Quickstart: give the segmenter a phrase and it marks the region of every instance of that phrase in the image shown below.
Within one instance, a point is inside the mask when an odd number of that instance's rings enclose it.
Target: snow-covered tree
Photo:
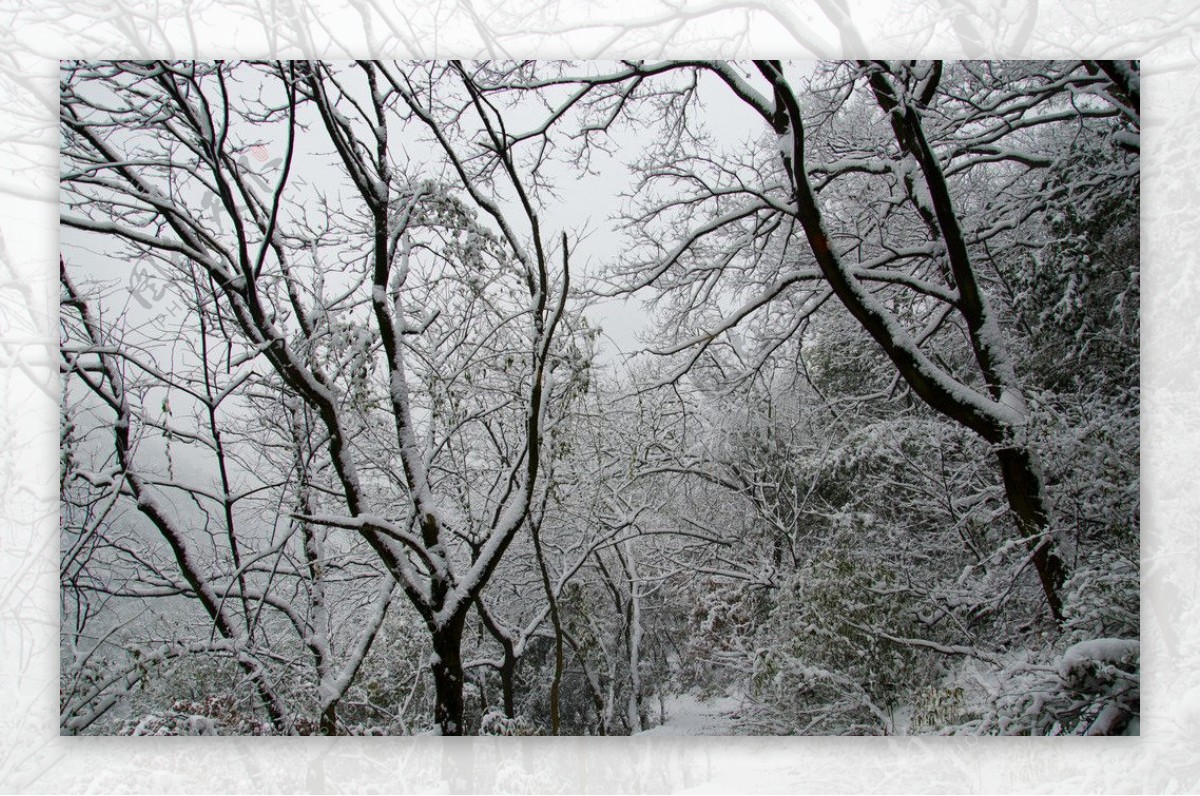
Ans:
[[[249,617],[234,618],[253,598],[288,613],[271,593],[253,596],[239,530],[225,464],[218,489],[189,491],[206,517],[220,507],[232,570],[202,556],[189,518],[142,472],[161,466],[161,451],[147,441],[215,447],[226,422],[251,422],[255,411],[279,412],[266,423],[303,415],[297,456],[285,483],[263,485],[278,501],[274,532],[299,530],[310,574],[333,556],[329,531],[365,544],[375,570],[394,580],[427,625],[436,692],[436,725],[447,734],[463,728],[462,635],[468,614],[528,516],[541,473],[543,431],[553,393],[551,365],[567,311],[569,240],[543,231],[523,160],[493,109],[478,96],[469,73],[459,65],[114,62],[62,66],[63,226],[75,232],[63,271],[64,313],[79,317],[64,341],[64,369],[107,405],[117,453],[108,477],[114,492],[153,524],[175,553],[177,573],[202,603],[219,635],[237,647],[252,637]],[[213,345],[192,357],[148,333],[135,313],[111,309],[96,285],[83,286],[74,264],[86,258],[175,265],[175,289],[195,300],[170,321],[184,346]],[[175,389],[187,397],[174,413],[227,411],[198,430],[151,414],[146,399]],[[319,685],[322,708],[343,685],[332,668]],[[319,633],[317,578],[307,577],[314,615],[302,620]],[[406,147],[419,140],[432,143],[428,159],[409,158]],[[271,406],[256,404],[259,382],[282,397]],[[253,448],[238,454],[237,470],[255,471]],[[460,442],[464,435],[491,437],[492,451]],[[260,172],[249,159],[266,151],[277,156]],[[270,712],[278,730],[286,729],[285,710],[275,705]],[[219,354],[223,383],[206,381]],[[277,585],[274,572],[262,575],[263,589]],[[91,240],[99,255],[77,252]],[[311,647],[321,642],[307,631],[302,640]]]

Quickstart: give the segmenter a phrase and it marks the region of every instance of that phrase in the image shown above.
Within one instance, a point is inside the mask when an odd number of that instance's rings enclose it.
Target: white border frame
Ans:
[[[298,1],[246,0],[226,6],[206,0],[162,0],[156,14],[125,0],[88,4],[0,0],[0,333],[0,613],[0,792],[629,792],[1200,792],[1200,612],[1196,598],[1200,582],[1200,489],[1194,484],[1200,446],[1197,349],[1200,150],[1200,60],[1196,53],[1200,12],[1169,0],[1144,0],[1136,5],[1106,0],[1107,12],[1062,0],[1008,0],[979,12],[964,0],[911,0],[882,14],[855,0],[840,28],[829,21],[840,0],[684,0],[612,0],[570,8],[555,0],[434,0],[384,8],[384,0]],[[658,57],[663,56],[833,56],[838,54],[917,57],[1141,57],[1145,76],[1143,196],[1143,712],[1140,739],[795,739],[779,738],[506,739],[62,738],[57,735],[57,408],[54,397],[34,384],[56,385],[57,131],[55,87],[59,57],[400,56]]]

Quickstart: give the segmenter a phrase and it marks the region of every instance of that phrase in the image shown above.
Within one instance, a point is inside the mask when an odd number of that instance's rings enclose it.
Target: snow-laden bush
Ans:
[[[968,710],[965,698],[965,689],[960,685],[930,685],[916,692],[908,729],[909,734],[941,733],[947,727],[953,726],[963,721]]]
[[[1104,550],[1080,565],[1066,584],[1064,607],[1066,618],[1064,627],[1073,639],[1080,640],[1102,637],[1127,637],[1137,635],[1139,626],[1140,591],[1138,565],[1136,561],[1116,551]]]
[[[1135,639],[1103,638],[1077,642],[1058,654],[1039,655],[1028,651],[1013,656],[997,675],[977,678],[987,693],[980,720],[963,725],[959,731],[975,734],[1036,735],[1101,735],[1136,734],[1140,709],[1140,667],[1139,642]]]
[[[167,711],[154,712],[127,719],[116,734],[134,736],[271,735],[271,724],[256,719],[242,711],[233,697],[228,695],[212,695],[199,700],[185,699],[175,700]],[[296,728],[298,734],[314,734],[315,724],[299,719]]]
[[[938,667],[930,665],[929,652],[890,639],[918,635],[913,607],[898,586],[901,573],[884,562],[859,556],[849,547],[841,544],[820,555],[790,577],[777,592],[777,606],[760,629],[750,692],[756,704],[746,711],[747,723],[758,731],[782,734],[885,734],[895,732],[895,710],[908,700],[910,692],[927,684]]]
[[[729,680],[732,672],[740,671],[740,664],[753,653],[759,617],[765,598],[761,590],[747,588],[740,582],[726,582],[705,578],[697,583],[687,614],[688,641],[684,654],[678,662],[680,686],[696,688],[704,696],[723,695],[731,684]]]
[[[509,718],[498,708],[491,708],[482,715],[478,734],[484,736],[530,736],[540,734],[524,716]]]

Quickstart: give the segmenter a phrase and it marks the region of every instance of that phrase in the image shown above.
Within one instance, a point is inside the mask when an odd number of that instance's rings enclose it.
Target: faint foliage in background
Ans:
[[[1200,642],[1195,629],[1200,626],[1200,550],[1195,521],[1200,505],[1195,480],[1197,451],[1200,447],[1200,412],[1195,401],[1198,388],[1196,306],[1200,293],[1196,275],[1200,262],[1195,249],[1198,231],[1197,167],[1200,157],[1195,133],[1197,93],[1193,27],[1172,37],[1161,36],[1162,47],[1145,53],[1144,69],[1161,77],[1149,80],[1145,90],[1144,187],[1142,214],[1142,253],[1150,267],[1145,269],[1142,316],[1143,366],[1142,467],[1143,645],[1153,666],[1143,697],[1144,733],[1155,744],[1141,764],[1169,766],[1174,787],[1195,788],[1200,776],[1200,755],[1194,740],[1200,729],[1200,681],[1196,664],[1200,657]]]
[[[167,3],[89,2],[50,6],[5,2],[0,33],[0,204],[0,391],[7,409],[0,417],[0,652],[0,697],[0,784],[6,789],[39,790],[214,789],[328,790],[407,789],[674,790],[753,782],[780,788],[967,789],[1193,790],[1200,785],[1200,754],[1193,739],[1200,730],[1200,576],[1195,478],[1200,421],[1197,405],[1197,164],[1197,30],[1200,8],[1170,1],[1077,3],[1032,1],[908,0],[877,12],[872,4],[839,0],[728,2],[524,2],[493,0],[412,3],[348,0],[334,3]],[[1145,77],[1143,251],[1146,260],[1143,322],[1143,640],[1146,677],[1142,743],[1105,748],[972,743],[969,747],[906,743],[879,747],[872,766],[835,739],[798,746],[785,741],[662,740],[605,752],[576,739],[555,748],[525,745],[517,758],[499,739],[456,748],[393,744],[385,751],[365,744],[257,745],[233,741],[176,748],[113,746],[114,741],[57,739],[57,620],[55,452],[57,437],[54,300],[57,134],[56,57],[386,56],[581,57],[741,56],[1020,57],[1065,55],[1142,59]],[[735,773],[753,759],[753,779]]]

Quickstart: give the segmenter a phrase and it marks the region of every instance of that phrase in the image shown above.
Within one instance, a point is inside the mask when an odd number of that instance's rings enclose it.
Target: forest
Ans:
[[[60,731],[67,735],[1135,735],[1139,733],[1140,65],[1135,61],[762,61],[576,62],[63,61],[60,66]]]

